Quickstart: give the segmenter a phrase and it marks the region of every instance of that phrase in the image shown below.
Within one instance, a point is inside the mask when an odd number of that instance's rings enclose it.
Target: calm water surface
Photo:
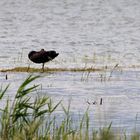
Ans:
[[[139,68],[140,62],[140,0],[116,0],[118,1],[110,0],[50,0],[33,0],[4,0],[0,2],[0,69],[11,68],[21,66],[27,67],[29,65],[32,67],[41,67],[30,62],[27,57],[28,52],[32,50],[39,50],[43,48],[47,50],[54,49],[61,54],[52,62],[48,63],[48,67],[55,67],[64,68],[73,67],[77,68],[82,67],[90,67],[111,66],[112,68],[117,64],[127,68],[122,70],[116,69],[109,80],[110,72],[105,72],[85,73],[60,72],[48,74],[43,74],[44,78],[42,78],[36,82],[42,84],[42,94],[47,94],[53,98],[56,101],[63,99],[63,103],[67,106],[69,99],[72,99],[71,104],[71,108],[74,113],[83,112],[86,110],[90,102],[90,113],[91,119],[95,127],[110,123],[112,121],[114,126],[129,129],[134,128],[137,115],[137,129],[140,130],[140,108],[139,110],[140,102],[140,70]],[[17,90],[17,86],[26,78],[29,73],[0,73],[0,82],[3,86],[10,82],[11,84],[7,97],[8,96],[12,97],[13,93]],[[101,97],[103,100],[103,105],[98,105]],[[5,75],[8,74],[8,80],[5,80]],[[137,66],[137,68],[130,69],[131,66]],[[96,101],[97,105],[91,104]],[[106,77],[105,81],[102,80]]]

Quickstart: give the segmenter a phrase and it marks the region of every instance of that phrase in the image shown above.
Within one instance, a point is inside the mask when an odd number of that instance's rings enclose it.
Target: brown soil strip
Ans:
[[[44,72],[63,72],[67,71],[74,72],[87,72],[85,71],[90,72],[101,71],[101,69],[91,68],[48,68],[44,69]],[[42,72],[42,69],[36,68],[22,67],[17,67],[10,69],[6,69],[0,70],[0,72]]]

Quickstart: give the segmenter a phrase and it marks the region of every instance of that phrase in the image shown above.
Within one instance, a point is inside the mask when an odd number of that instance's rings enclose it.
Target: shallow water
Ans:
[[[85,0],[71,0],[67,1],[63,0],[39,0],[41,1],[35,0],[25,0],[21,2],[20,0],[5,0],[0,2],[0,10],[1,8],[0,17],[0,64],[1,68],[13,67],[20,66],[28,66],[30,62],[27,57],[28,52],[32,50],[39,50],[44,47],[47,50],[54,49],[61,54],[59,56],[53,63],[49,63],[48,66],[53,67],[55,64],[55,67],[80,67],[87,64],[87,66],[114,65],[117,63],[124,66],[137,65],[139,64],[140,56],[139,57],[140,49],[140,7],[140,0],[127,0],[129,1],[121,0],[116,1],[112,0]],[[30,63],[34,67],[40,67],[40,66]]]
[[[140,82],[140,71],[136,70],[134,71],[114,71],[111,78],[109,78],[110,72],[106,72],[106,79],[104,82],[101,77],[101,72],[97,72],[91,73],[87,76],[86,71],[84,74],[81,72],[67,72],[45,73],[41,74],[42,78],[37,80],[32,84],[40,84],[40,90],[39,95],[47,95],[52,98],[55,104],[61,100],[64,106],[68,106],[70,100],[71,104],[71,113],[74,114],[74,119],[78,118],[79,114],[83,114],[89,106],[89,111],[91,122],[91,127],[96,128],[109,125],[112,121],[112,127],[119,127],[120,130],[132,131],[135,127],[139,132],[140,128],[140,110],[139,108],[140,104],[139,100],[140,100],[139,88]],[[14,96],[18,87],[29,74],[30,73],[0,73],[0,80],[5,86],[10,82],[10,87],[7,94],[4,99],[6,99],[1,102],[1,106],[4,104],[7,97],[10,97],[11,101]],[[63,112],[61,107],[59,107],[56,112],[58,116],[63,117]],[[102,105],[100,105],[100,98],[104,99]],[[8,80],[5,79],[5,74],[9,75],[8,76]],[[33,96],[37,95],[34,92]]]
[[[132,129],[135,127],[136,117],[137,115],[137,127],[140,131],[140,124],[139,115],[140,111],[139,107],[140,83],[140,71],[139,67],[140,57],[140,0],[120,0],[116,1],[112,0],[61,0],[39,0],[26,0],[22,1],[18,0],[5,0],[0,2],[0,69],[4,69],[22,66],[26,67],[30,66],[39,68],[41,66],[31,63],[28,59],[27,55],[30,50],[39,50],[44,47],[47,50],[54,49],[61,54],[52,62],[48,63],[46,67],[70,68],[89,67],[95,67],[110,66],[112,70],[116,63],[125,68],[121,70],[117,69],[110,75],[111,70],[93,73],[83,72],[60,72],[44,74],[44,78],[36,82],[42,84],[42,94],[47,94],[53,98],[56,102],[62,99],[64,104],[68,104],[69,99],[71,99],[71,108],[74,113],[83,112],[86,110],[90,102],[90,114],[93,124],[97,127],[113,122],[114,128],[116,126],[127,129]],[[11,84],[8,94],[12,98],[13,93],[17,90],[17,87],[29,73],[8,73],[0,73],[0,82],[3,87],[8,83],[12,83]],[[103,105],[98,105],[101,97],[103,100]],[[5,80],[5,75],[8,74],[8,80]],[[96,101],[97,105],[92,104]],[[127,68],[129,67],[133,67],[133,69]],[[139,66],[136,68],[133,66]]]

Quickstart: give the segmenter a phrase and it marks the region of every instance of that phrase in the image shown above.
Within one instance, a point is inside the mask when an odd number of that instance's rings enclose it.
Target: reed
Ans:
[[[47,96],[37,96],[34,98],[32,98],[32,92],[36,91],[39,85],[34,85],[30,86],[32,82],[38,78],[40,78],[40,76],[34,76],[30,75],[30,76],[26,78],[24,82],[20,85],[14,97],[14,100],[7,99],[6,105],[2,108],[0,110],[0,140],[123,140],[127,139],[127,134],[125,137],[120,133],[116,134],[112,129],[112,122],[108,127],[102,128],[98,130],[91,130],[90,126],[90,118],[88,114],[88,109],[79,121],[75,123],[71,115],[70,110],[70,104],[69,102],[68,107],[64,106],[61,102],[61,101],[55,104],[53,102],[51,98]],[[57,108],[60,104],[64,113],[64,117],[60,121],[54,113]],[[0,90],[0,101],[2,101],[5,96],[6,93],[9,86],[8,84],[4,89],[2,87]],[[139,140],[140,136],[140,134],[135,132],[134,131],[130,137],[129,135],[129,140]]]

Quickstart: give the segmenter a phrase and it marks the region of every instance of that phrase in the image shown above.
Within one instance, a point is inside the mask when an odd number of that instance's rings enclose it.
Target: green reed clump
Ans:
[[[14,102],[10,102],[10,101],[8,98],[5,106],[1,111],[0,126],[1,124],[0,131],[0,135],[1,139],[6,140],[19,138],[18,139],[26,138],[27,139],[33,139],[34,137],[38,138],[38,133],[41,132],[41,128],[40,128],[44,122],[45,115],[46,113],[50,115],[57,107],[60,103],[53,105],[52,100],[47,96],[40,97],[36,97],[34,101],[32,101],[31,96],[28,95],[32,93],[31,92],[35,91],[38,86],[39,85],[34,85],[30,87],[28,87],[29,84],[36,79],[40,77],[38,76],[29,76],[21,85],[18,89],[13,101]],[[1,101],[3,97],[7,90],[9,86],[9,84],[3,91],[1,88],[0,95],[0,96]]]
[[[126,140],[126,137],[122,138],[121,134],[117,134],[111,130],[111,123],[108,127],[102,128],[101,127],[98,131],[96,130],[91,131],[91,128],[89,127],[90,123],[90,119],[88,113],[88,108],[87,110],[79,122],[76,121],[76,124],[70,113],[70,102],[67,108],[63,105],[62,104],[62,109],[64,113],[64,115],[63,119],[58,119],[56,115],[53,114],[57,107],[60,105],[61,101],[54,105],[55,104],[51,101],[53,100],[47,96],[37,96],[33,99],[31,93],[37,90],[36,88],[40,85],[34,85],[30,86],[31,83],[36,79],[40,77],[41,76],[34,76],[30,75],[30,76],[26,78],[24,82],[21,84],[16,93],[13,100],[12,101],[8,98],[4,107],[0,109],[0,140]],[[4,88],[5,89],[0,88],[0,101],[3,99],[9,86],[9,85]],[[133,133],[129,138],[132,140],[139,140],[139,133]]]

